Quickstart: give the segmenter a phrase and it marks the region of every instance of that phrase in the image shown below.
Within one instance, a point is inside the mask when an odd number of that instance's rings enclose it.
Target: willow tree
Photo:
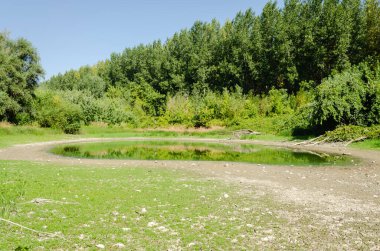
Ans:
[[[32,113],[32,103],[34,96],[34,91],[38,84],[39,79],[43,76],[43,70],[39,61],[39,57],[35,48],[26,39],[11,40],[6,33],[0,33],[0,120],[5,120],[13,123],[17,123],[25,121],[29,118]]]

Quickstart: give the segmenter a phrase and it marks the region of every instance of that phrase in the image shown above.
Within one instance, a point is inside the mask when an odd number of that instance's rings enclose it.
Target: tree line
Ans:
[[[209,23],[197,21],[190,29],[185,29],[175,34],[164,43],[156,41],[151,44],[126,49],[121,53],[115,53],[107,60],[93,67],[93,71],[86,73],[93,73],[104,81],[105,88],[112,86],[124,87],[135,84],[143,86],[147,84],[160,94],[174,94],[180,91],[190,92],[195,89],[200,91],[205,88],[221,91],[225,88],[229,89],[238,85],[246,92],[267,93],[272,89],[286,88],[290,94],[299,91],[302,82],[310,82],[314,85],[318,85],[334,71],[341,71],[351,66],[366,61],[373,63],[380,59],[380,13],[379,0],[366,0],[363,4],[362,0],[286,0],[282,9],[274,2],[267,3],[260,15],[255,15],[251,9],[238,13],[234,19],[222,25],[215,20]],[[48,83],[53,89],[82,89],[90,79],[84,71],[75,71],[53,77]],[[74,76],[77,72],[81,76]]]
[[[35,105],[37,112],[32,117],[48,117],[49,111],[41,112],[47,103],[53,103],[63,114],[66,106],[76,106],[69,111],[76,111],[73,119],[82,117],[82,122],[103,121],[110,123],[133,123],[137,125],[161,123],[185,123],[180,119],[173,119],[173,112],[178,117],[187,117],[172,109],[183,107],[182,102],[190,106],[183,110],[190,112],[186,120],[190,125],[201,126],[207,125],[213,120],[223,120],[220,110],[222,106],[210,101],[236,98],[236,103],[242,102],[249,116],[265,116],[288,113],[296,116],[301,128],[319,127],[323,130],[332,129],[341,124],[351,124],[370,125],[379,123],[378,104],[380,70],[378,66],[380,58],[380,2],[376,0],[285,0],[283,9],[271,0],[266,4],[260,15],[256,15],[251,9],[237,14],[235,18],[222,24],[215,20],[208,23],[198,21],[189,29],[182,29],[164,42],[159,41],[126,49],[120,53],[113,53],[110,58],[93,66],[87,66],[54,76],[41,85]],[[63,123],[45,121],[40,123],[45,126]]]

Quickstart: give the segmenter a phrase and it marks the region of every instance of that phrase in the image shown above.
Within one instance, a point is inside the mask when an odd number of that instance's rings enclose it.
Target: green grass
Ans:
[[[183,131],[175,132],[177,131],[155,130],[128,129],[121,127],[99,127],[93,126],[83,127],[81,130],[81,134],[77,135],[73,135],[63,134],[61,131],[47,128],[42,128],[30,126],[8,126],[6,127],[0,127],[0,148],[7,147],[16,144],[32,143],[37,142],[66,139],[87,138],[97,137],[100,138],[146,137],[183,137],[216,138],[226,138],[231,136],[231,132],[225,129],[208,131]]]
[[[148,129],[133,129],[127,128],[120,126],[102,127],[98,126],[90,126],[92,125],[81,128],[81,134],[84,136],[93,136],[95,135],[101,137],[183,137],[220,138],[225,138],[231,136],[231,130],[227,129],[206,130],[202,131],[203,130],[181,129],[177,130],[174,128],[173,130],[165,129]]]
[[[380,150],[380,139],[371,139],[363,141],[354,143],[350,145],[350,147],[362,149],[375,150]]]
[[[58,130],[50,129],[46,128],[42,128],[31,126],[8,126],[6,127],[0,127],[0,148],[10,146],[16,144],[30,143],[42,141],[46,141],[64,139],[72,139],[78,136],[68,135],[64,134]]]
[[[3,201],[1,207],[9,208],[2,217],[38,231],[57,233],[59,237],[47,237],[0,221],[0,250],[7,250],[19,248],[42,249],[95,249],[97,244],[104,244],[107,250],[117,243],[123,243],[129,249],[161,250],[187,248],[196,249],[249,249],[275,244],[271,243],[261,243],[260,239],[268,235],[268,228],[276,238],[276,245],[291,247],[286,241],[286,237],[276,232],[286,222],[274,214],[272,201],[268,197],[252,198],[252,189],[240,194],[237,187],[219,182],[205,179],[188,172],[153,168],[120,168],[65,166],[15,161],[0,161],[0,183],[4,191],[16,188],[21,192],[10,194],[8,200],[15,202],[13,208]],[[50,199],[50,203],[30,203],[37,198]]]

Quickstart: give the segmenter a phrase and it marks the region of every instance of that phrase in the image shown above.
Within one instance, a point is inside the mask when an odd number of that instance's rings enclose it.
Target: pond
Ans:
[[[166,141],[123,141],[118,142],[84,143],[80,144],[62,145],[56,147],[51,150],[52,153],[69,157],[88,158],[113,159],[148,160],[180,160],[213,161],[244,162],[262,164],[285,165],[346,165],[351,163],[355,160],[347,156],[312,152],[308,152],[284,148],[247,144],[221,143],[188,142]]]

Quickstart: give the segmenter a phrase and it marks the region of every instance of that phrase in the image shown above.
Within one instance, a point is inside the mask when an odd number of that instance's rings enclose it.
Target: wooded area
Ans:
[[[209,126],[213,125],[254,127],[259,118],[276,118],[282,122],[275,122],[291,129],[291,133],[301,133],[305,131],[323,132],[344,125],[370,126],[380,123],[380,4],[378,0],[305,0],[286,0],[283,8],[279,8],[275,2],[268,2],[259,16],[250,10],[238,13],[234,19],[221,25],[216,19],[209,23],[197,21],[191,28],[179,31],[165,42],[155,41],[151,44],[128,48],[93,66],[86,66],[53,77],[36,88],[42,73],[36,52],[26,40],[11,41],[4,33],[0,37],[0,96],[0,119],[19,124],[35,122],[44,127],[57,127],[72,133],[77,132],[80,125],[98,121],[113,124],[125,123],[132,127],[163,126],[173,124],[192,126]]]

